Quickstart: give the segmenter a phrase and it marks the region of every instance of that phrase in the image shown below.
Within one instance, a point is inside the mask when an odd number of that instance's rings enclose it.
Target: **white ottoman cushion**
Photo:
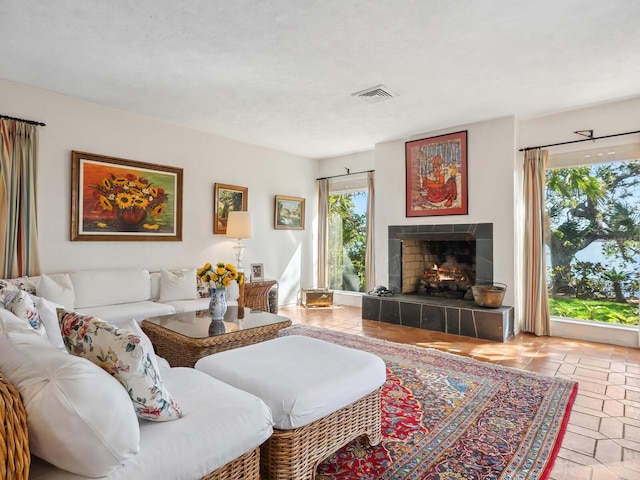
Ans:
[[[383,361],[373,354],[302,336],[287,336],[211,355],[198,360],[194,368],[261,398],[272,411],[275,428],[285,430],[299,428],[351,404],[380,387],[386,381],[386,367]]]

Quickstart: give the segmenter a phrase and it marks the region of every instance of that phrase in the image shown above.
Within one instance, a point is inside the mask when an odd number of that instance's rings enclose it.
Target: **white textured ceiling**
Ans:
[[[640,95],[640,1],[636,0],[298,0],[0,0],[0,78],[29,86],[308,157],[319,158],[371,149],[376,143],[461,124],[509,115],[532,116]],[[350,94],[382,83],[399,96],[382,103],[368,104]]]

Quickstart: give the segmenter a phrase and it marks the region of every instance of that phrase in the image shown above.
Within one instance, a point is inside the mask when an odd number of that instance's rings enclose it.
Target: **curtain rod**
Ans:
[[[28,124],[40,126],[46,126],[46,124],[41,122],[29,120],[22,119],[6,115],[0,114],[0,118],[23,122]]]
[[[375,170],[360,171],[351,173],[346,167],[345,169],[347,172],[346,174],[336,175],[318,178],[315,180],[321,180],[335,178],[353,175],[364,173],[376,172],[375,171]]]
[[[576,143],[588,141],[593,141],[601,139],[634,134],[640,133],[640,130],[608,135],[597,137],[593,137],[593,130],[588,130],[590,134],[589,138],[571,141],[562,142],[551,144],[532,147],[528,147],[520,149],[519,152],[533,150],[535,149],[549,147]],[[584,135],[584,131],[578,131],[573,133]]]

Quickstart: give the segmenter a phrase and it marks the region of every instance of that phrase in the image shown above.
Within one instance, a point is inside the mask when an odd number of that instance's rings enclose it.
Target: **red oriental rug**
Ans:
[[[351,335],[308,326],[295,325],[281,331],[279,335],[304,335],[373,353],[384,360],[387,366],[387,378],[382,395],[382,443],[373,447],[360,439],[356,439],[322,462],[318,467],[316,480],[387,479],[436,480],[542,480],[548,478],[559,449],[577,390],[575,382],[491,364],[426,348],[422,348]]]

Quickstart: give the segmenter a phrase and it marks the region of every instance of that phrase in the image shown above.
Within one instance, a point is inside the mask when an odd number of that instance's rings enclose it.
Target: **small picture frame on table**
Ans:
[[[260,264],[252,264],[250,265],[251,269],[251,274],[250,281],[253,282],[262,282],[264,279],[263,268],[263,264],[259,263]]]

